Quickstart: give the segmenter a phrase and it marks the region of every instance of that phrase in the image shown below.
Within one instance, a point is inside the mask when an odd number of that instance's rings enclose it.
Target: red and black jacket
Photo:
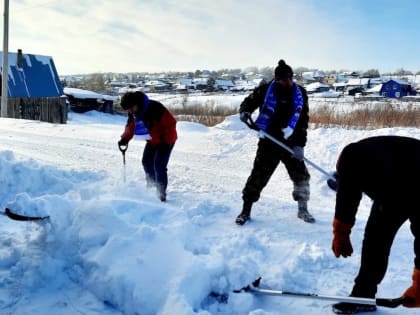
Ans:
[[[128,118],[124,133],[120,137],[128,141],[134,137],[136,122],[135,118],[143,121],[148,130],[151,138],[148,142],[154,145],[165,143],[166,144],[174,144],[177,139],[176,120],[166,107],[163,106],[159,101],[149,100],[149,103],[144,113],[140,113],[128,114]]]

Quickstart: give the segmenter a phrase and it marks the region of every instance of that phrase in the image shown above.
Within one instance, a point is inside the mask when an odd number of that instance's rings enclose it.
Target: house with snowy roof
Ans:
[[[329,91],[331,89],[331,85],[326,84],[318,82],[313,82],[313,83],[306,85],[305,88],[308,94],[323,92]]]
[[[232,80],[216,79],[214,84],[214,88],[217,90],[228,90],[235,86],[235,85]]]
[[[63,95],[63,89],[52,57],[48,56],[29,54],[23,54],[21,49],[17,53],[11,52],[8,53],[8,93],[7,116],[13,118],[17,118],[46,121],[56,123],[66,123],[67,117],[66,99]],[[0,56],[3,60],[3,52],[0,52]]]
[[[316,70],[314,71],[303,72],[302,75],[302,79],[305,84],[307,84],[315,82],[323,82],[326,76],[324,72],[319,70]]]
[[[64,87],[64,94],[66,95],[70,105],[70,108],[73,112],[82,113],[93,110],[95,110],[107,113],[113,113],[113,105],[117,97],[108,95],[105,95],[91,91],[77,88]]]
[[[411,85],[411,84],[405,81],[397,79],[392,79],[383,83],[380,91],[380,95],[391,98],[396,98],[413,95],[416,95],[416,91]]]

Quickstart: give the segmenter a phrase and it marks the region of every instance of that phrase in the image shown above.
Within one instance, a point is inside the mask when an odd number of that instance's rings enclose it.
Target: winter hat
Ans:
[[[275,75],[275,79],[278,80],[290,79],[293,78],[293,72],[292,68],[289,65],[288,66],[282,58],[278,63],[278,65],[275,69],[274,73]]]
[[[121,104],[120,104],[123,109],[126,110],[130,109],[133,105],[137,105],[140,107],[138,108],[143,108],[146,104],[148,101],[148,97],[144,93],[140,91],[135,91],[137,92],[129,92],[125,93],[121,99]]]

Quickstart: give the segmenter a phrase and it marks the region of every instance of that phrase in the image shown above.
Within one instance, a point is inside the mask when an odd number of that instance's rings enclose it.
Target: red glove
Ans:
[[[403,306],[411,308],[418,307],[420,307],[420,270],[415,268],[412,276],[413,282],[411,286],[407,289],[403,295],[404,298],[409,298],[413,301],[410,303],[404,303]]]
[[[353,224],[343,223],[334,217],[333,224],[333,232],[334,236],[332,244],[332,249],[336,257],[340,257],[341,254],[344,257],[352,256],[351,255],[353,251],[352,245],[350,239],[350,235]]]

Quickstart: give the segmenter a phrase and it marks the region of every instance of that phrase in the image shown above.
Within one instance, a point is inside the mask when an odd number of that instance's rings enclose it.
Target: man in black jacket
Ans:
[[[293,70],[284,61],[280,60],[274,74],[274,79],[270,82],[257,87],[240,105],[240,119],[247,124],[250,120],[252,112],[259,108],[259,115],[255,123],[258,129],[262,130],[294,149],[294,154],[291,154],[270,140],[265,138],[260,139],[252,171],[243,190],[243,209],[236,219],[238,225],[244,225],[250,218],[252,204],[258,200],[262,191],[280,162],[283,162],[294,185],[293,197],[298,203],[298,217],[311,223],[315,221],[312,215],[308,212],[307,203],[310,194],[309,183],[310,175],[303,160],[304,156],[303,149],[307,141],[308,115],[308,99],[305,89],[293,82]]]
[[[347,145],[341,153],[337,163],[337,190],[335,212],[333,223],[333,239],[332,248],[336,257],[349,257],[353,251],[350,239],[351,230],[355,222],[355,218],[363,192],[374,201],[371,210],[366,226],[362,248],[360,269],[355,281],[351,295],[357,297],[374,298],[377,291],[377,287],[384,277],[387,267],[391,246],[397,232],[404,222],[409,220],[414,238],[414,248],[415,258],[414,262],[413,283],[402,296],[413,299],[403,305],[409,307],[420,307],[420,214],[419,197],[420,189],[417,181],[420,177],[420,141],[413,138],[394,136],[378,136],[364,139],[358,142]],[[376,310],[376,306],[360,304],[338,303],[333,306],[334,312],[341,314],[349,314]]]

